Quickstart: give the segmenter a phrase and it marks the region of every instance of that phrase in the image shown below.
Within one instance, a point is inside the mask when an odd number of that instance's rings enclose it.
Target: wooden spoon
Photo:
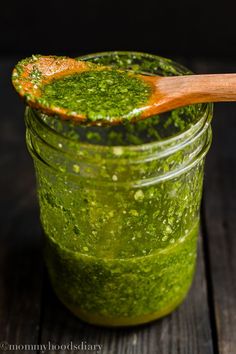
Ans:
[[[236,101],[236,74],[191,75],[166,77],[138,75],[133,75],[149,84],[151,88],[151,94],[145,105],[139,107],[135,110],[136,114],[131,120],[141,120],[160,113],[191,104],[208,102],[229,101]],[[108,120],[104,119],[100,119],[90,122],[88,117],[76,112],[71,112],[67,109],[48,105],[41,96],[43,86],[51,81],[65,76],[92,70],[109,70],[112,68],[74,59],[65,57],[45,56],[33,56],[20,62],[13,71],[12,79],[13,84],[20,95],[25,98],[28,104],[33,107],[39,109],[47,114],[57,114],[66,119],[70,119],[80,122],[87,122],[94,125],[111,124],[119,124],[127,118],[117,117],[112,117]]]

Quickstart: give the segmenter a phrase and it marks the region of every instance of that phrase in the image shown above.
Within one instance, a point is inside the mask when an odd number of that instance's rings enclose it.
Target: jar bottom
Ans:
[[[162,252],[149,256],[142,257],[138,259],[119,262],[112,260],[103,260],[81,255],[63,248],[49,237],[46,238],[45,257],[46,262],[52,286],[57,296],[64,305],[75,315],[86,322],[97,325],[111,327],[117,327],[139,325],[153,321],[169,314],[179,306],[186,296],[192,283],[194,272],[195,274],[198,228],[198,220],[189,233],[179,242]],[[126,290],[130,291],[125,293],[126,297],[122,296]]]
[[[83,321],[93,325],[96,325],[104,327],[124,327],[140,325],[146,324],[153,321],[157,320],[170,314],[178,308],[182,304],[186,297],[189,291],[191,283],[185,294],[183,295],[173,303],[173,302],[164,308],[158,311],[151,313],[143,315],[130,317],[123,317],[111,318],[94,314],[84,313],[79,307],[75,307],[68,304],[64,301],[56,291],[54,288],[56,295],[63,305],[74,315]]]

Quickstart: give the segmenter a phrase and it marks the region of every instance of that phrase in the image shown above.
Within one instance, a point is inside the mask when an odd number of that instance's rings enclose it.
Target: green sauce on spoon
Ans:
[[[93,120],[102,119],[109,120],[115,117],[130,118],[137,115],[137,109],[145,103],[149,97],[151,89],[149,85],[127,72],[113,69],[112,70],[92,71],[88,71],[63,77],[59,79],[54,80],[42,88],[42,98],[52,106],[57,106],[65,108],[72,112],[83,115],[89,120]]]

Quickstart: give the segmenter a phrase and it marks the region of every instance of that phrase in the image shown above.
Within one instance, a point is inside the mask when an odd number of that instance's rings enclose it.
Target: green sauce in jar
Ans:
[[[202,189],[204,158],[211,140],[210,122],[211,116],[211,105],[196,105],[183,108],[139,122],[112,127],[86,127],[43,114],[27,107],[26,115],[28,147],[34,158],[37,176],[41,218],[45,234],[45,256],[51,280],[56,293],[63,303],[74,313],[86,321],[100,325],[119,326],[144,323],[168,314],[182,302],[191,284],[195,267],[200,204]],[[106,53],[101,55],[89,56],[81,59],[147,74],[172,75],[188,73],[185,69],[165,59],[150,55],[135,53]]]

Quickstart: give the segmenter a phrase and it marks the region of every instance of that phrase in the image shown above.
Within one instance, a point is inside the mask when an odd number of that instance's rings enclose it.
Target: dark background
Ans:
[[[198,73],[236,72],[236,1],[178,1],[164,0],[128,1],[81,0],[75,1],[16,1],[2,0],[0,4],[0,99],[1,106],[0,129],[0,352],[2,340],[11,344],[66,343],[72,341],[78,344],[83,340],[89,343],[101,343],[104,348],[102,354],[140,353],[145,354],[200,354],[234,354],[236,346],[236,158],[236,103],[220,103],[215,105],[213,124],[213,142],[207,158],[205,173],[205,187],[201,213],[202,219],[202,236],[200,240],[197,270],[192,289],[184,304],[171,315],[150,325],[118,331],[106,330],[86,325],[75,318],[60,304],[50,286],[43,263],[42,250],[42,232],[40,227],[38,205],[36,198],[33,164],[25,146],[25,129],[23,117],[24,105],[17,96],[11,85],[11,72],[16,62],[23,57],[38,53],[77,56],[81,54],[110,50],[133,50],[147,52],[173,58]]]
[[[7,1],[1,2],[0,15],[0,48],[3,56],[27,56],[33,54],[75,55],[108,50],[130,50],[143,51],[170,57],[201,57],[228,58],[233,59],[236,55],[235,17],[236,11],[236,5],[235,0],[215,1],[200,1],[182,0],[177,1],[165,0],[160,1],[156,0],[137,1],[123,0],[116,1],[98,0],[58,1],[54,0],[42,1]]]

